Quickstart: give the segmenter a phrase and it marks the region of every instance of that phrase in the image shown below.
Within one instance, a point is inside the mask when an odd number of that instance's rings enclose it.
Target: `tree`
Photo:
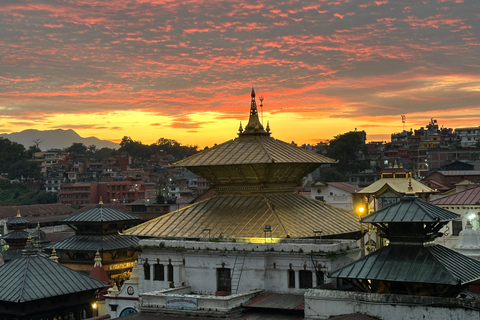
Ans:
[[[78,143],[74,142],[71,146],[65,149],[65,151],[75,155],[85,155],[87,152],[87,147],[82,143]]]
[[[27,158],[32,159],[34,158],[35,153],[40,152],[42,151],[37,147],[38,146],[33,145],[31,146],[26,150],[26,154]]]
[[[324,183],[329,182],[342,182],[346,181],[346,176],[338,171],[336,168],[332,167],[325,167],[320,169],[320,181]]]
[[[112,156],[117,152],[115,149],[104,147],[105,148],[97,149],[96,149],[92,156],[95,160],[100,161],[108,158]]]
[[[37,148],[38,149],[40,149],[39,146],[43,140],[38,138],[37,139],[33,139],[32,141],[34,144],[33,146]]]
[[[172,155],[176,160],[180,160],[188,156],[192,155],[198,151],[198,146],[185,145],[181,145],[180,143],[173,139],[168,139],[163,137],[159,139],[158,138],[157,142],[151,145],[155,152],[162,151],[162,150]]]
[[[327,147],[327,156],[338,161],[338,163],[333,165],[341,174],[351,173],[356,173],[369,167],[367,163],[363,160],[363,156],[367,154],[367,147],[357,132],[349,132],[335,136],[335,139],[330,141]]]
[[[40,171],[38,163],[29,160],[29,155],[26,151],[23,145],[9,140],[10,139],[0,138],[0,172],[8,174],[9,179],[31,178],[39,178]]]

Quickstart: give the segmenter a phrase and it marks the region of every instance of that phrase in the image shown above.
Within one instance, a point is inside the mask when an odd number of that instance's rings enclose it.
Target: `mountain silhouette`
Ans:
[[[70,129],[64,130],[65,129],[45,130],[28,129],[20,132],[16,132],[8,134],[0,134],[0,136],[14,142],[22,144],[27,150],[30,146],[35,145],[34,140],[40,140],[39,147],[43,152],[50,149],[63,149],[69,147],[74,143],[82,143],[86,146],[95,145],[99,149],[106,147],[114,149],[119,149],[119,144],[106,140],[102,140],[93,136],[91,137],[84,138],[77,134],[74,130]]]

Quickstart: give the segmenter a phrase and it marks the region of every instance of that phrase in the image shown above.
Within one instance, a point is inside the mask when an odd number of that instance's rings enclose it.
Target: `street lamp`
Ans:
[[[361,250],[361,255],[362,257],[365,256],[365,248],[364,229],[363,224],[361,221],[361,217],[364,213],[365,212],[365,208],[362,204],[362,206],[358,207],[357,211],[358,213],[359,222],[361,227],[361,239],[360,237],[361,242],[360,244],[362,251]]]

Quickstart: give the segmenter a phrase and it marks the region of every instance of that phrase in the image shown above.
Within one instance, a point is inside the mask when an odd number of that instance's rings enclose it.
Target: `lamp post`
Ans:
[[[363,206],[361,206],[357,209],[359,221],[361,228],[361,232],[360,245],[362,250],[361,251],[361,256],[364,257],[365,255],[365,248],[364,229],[363,224],[361,221],[361,217],[364,213],[365,211],[365,207]]]

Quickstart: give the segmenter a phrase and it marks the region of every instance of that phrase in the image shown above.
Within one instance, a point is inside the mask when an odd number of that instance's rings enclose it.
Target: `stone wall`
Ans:
[[[322,290],[310,289],[305,295],[305,320],[327,319],[333,316],[355,313],[359,313],[385,320],[451,320],[480,319],[480,311],[475,300],[421,296],[413,296],[356,292],[351,292],[336,290]]]

